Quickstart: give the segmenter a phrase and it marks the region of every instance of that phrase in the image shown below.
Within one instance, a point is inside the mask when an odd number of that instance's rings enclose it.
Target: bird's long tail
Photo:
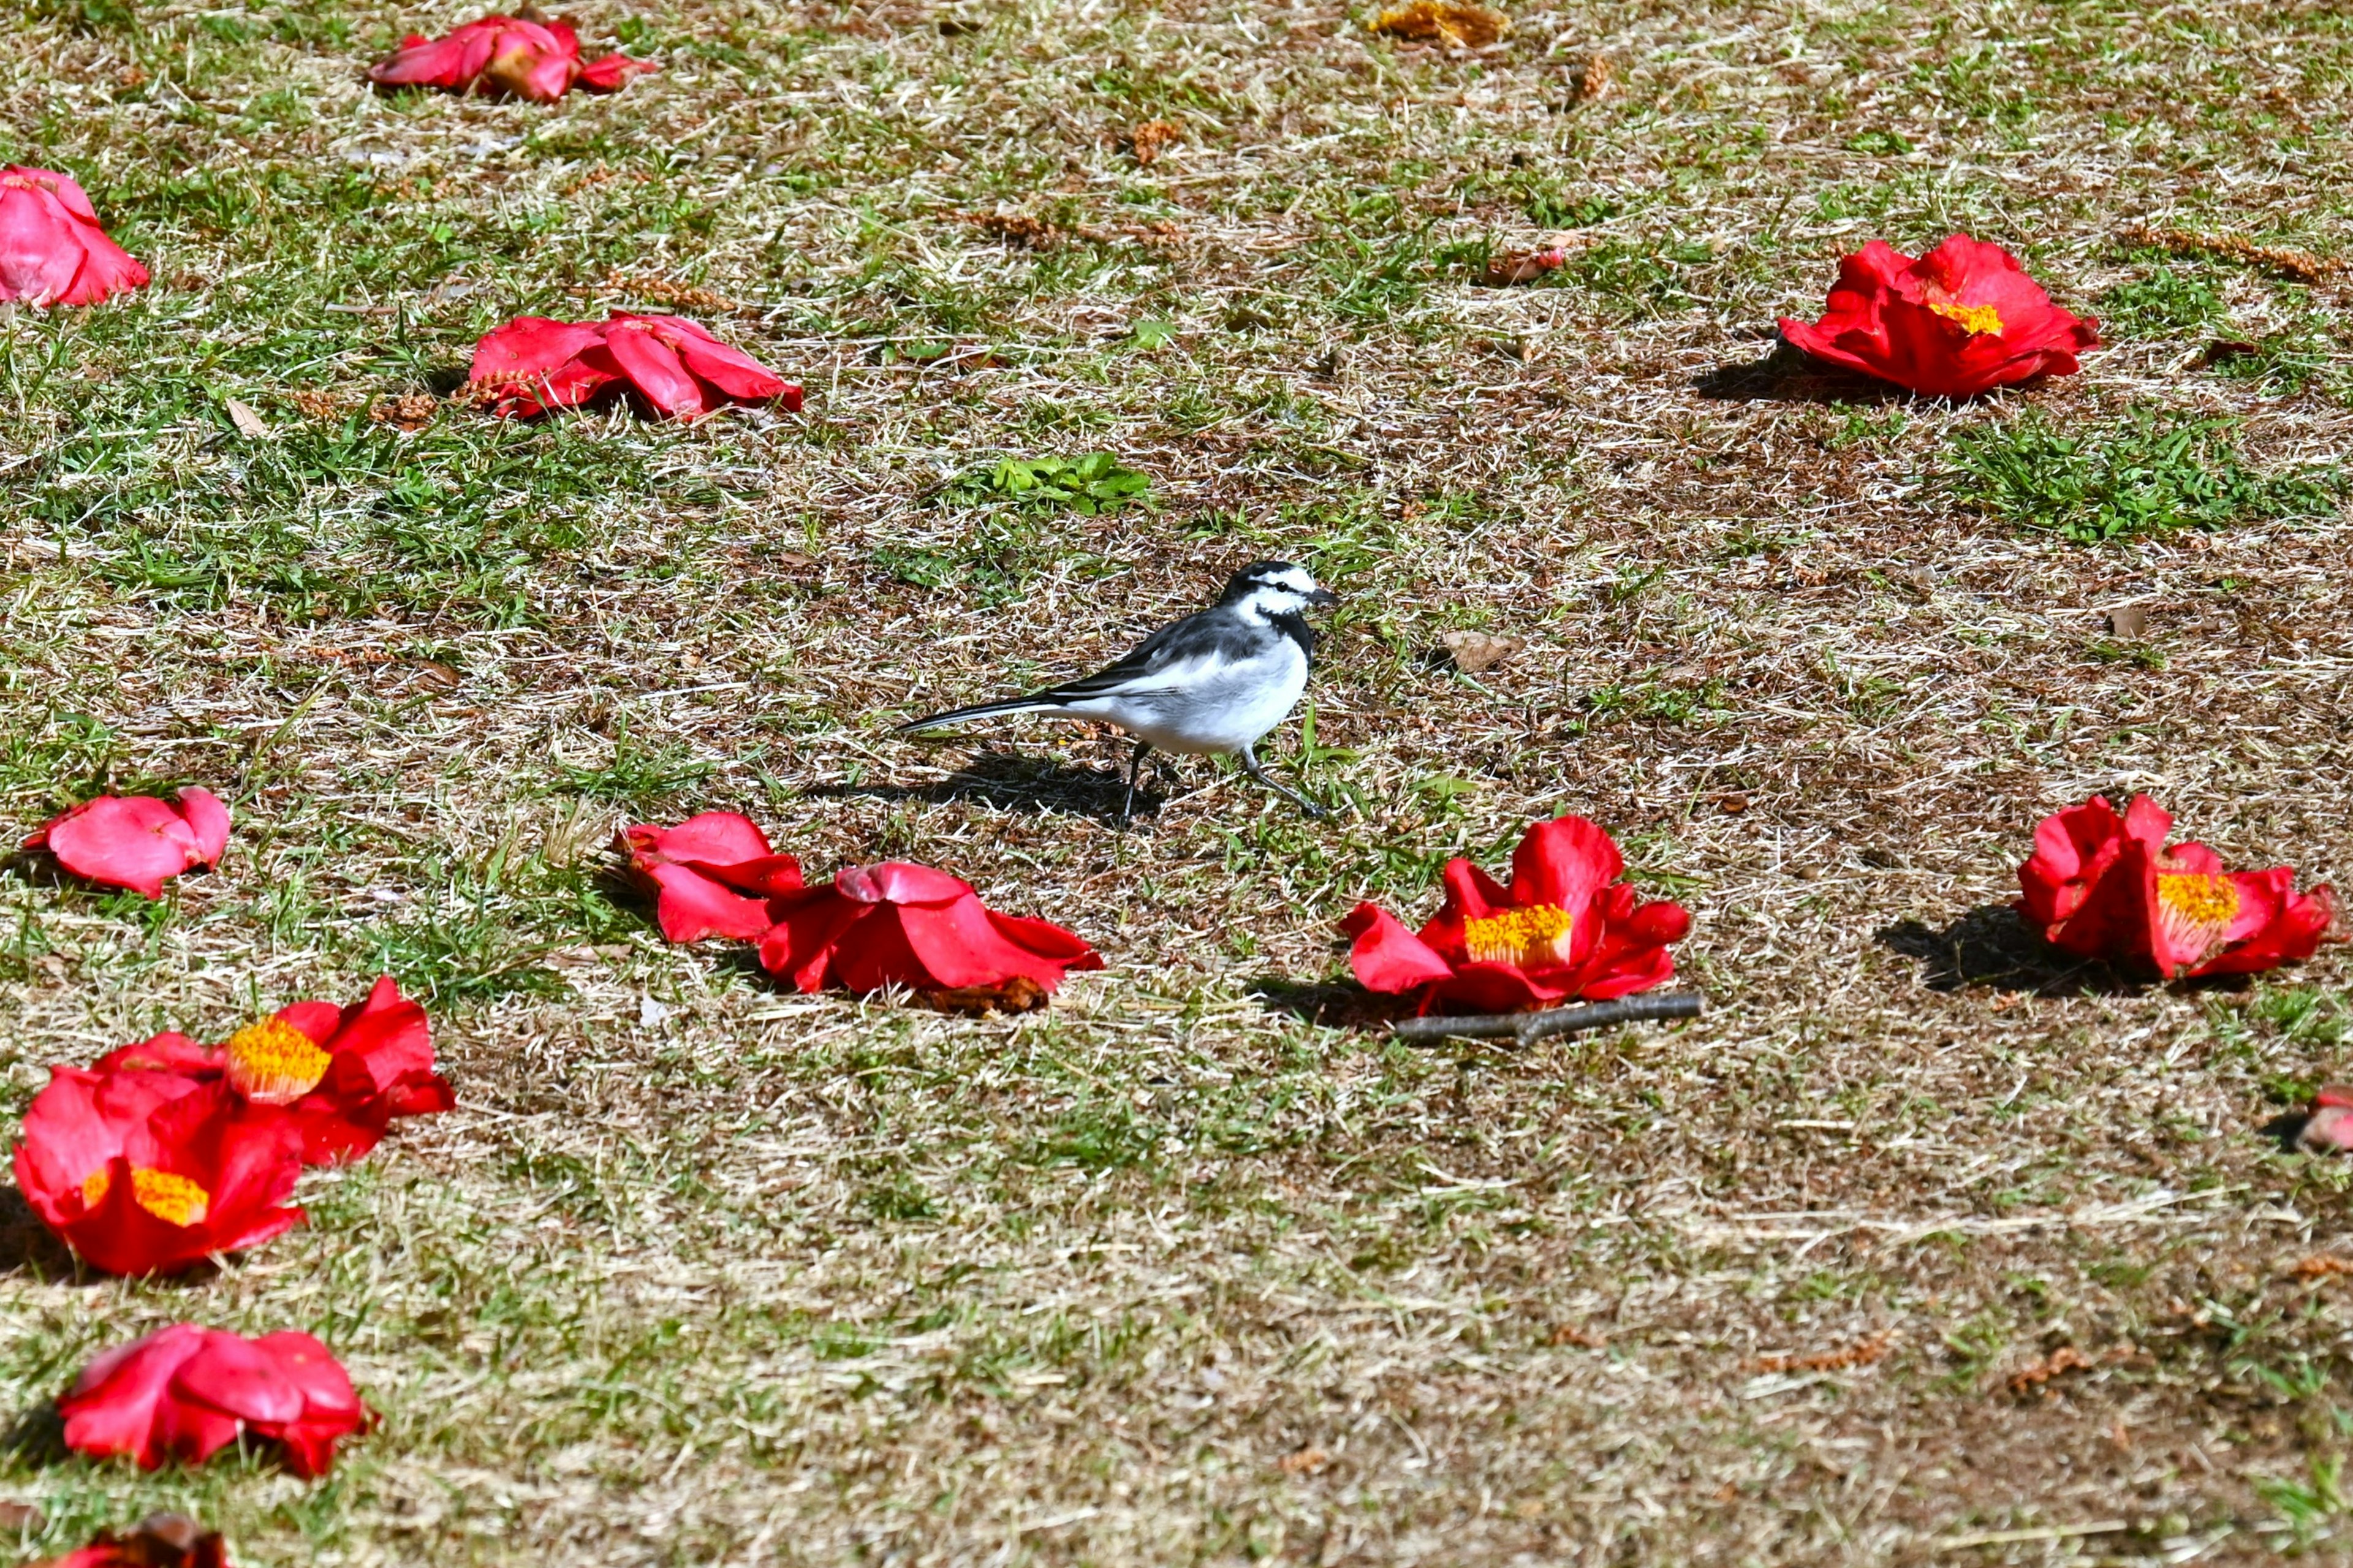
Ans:
[[[946,727],[987,718],[1029,712],[1059,710],[1063,704],[1041,694],[952,710],[901,723],[895,728],[902,732],[919,731]]]

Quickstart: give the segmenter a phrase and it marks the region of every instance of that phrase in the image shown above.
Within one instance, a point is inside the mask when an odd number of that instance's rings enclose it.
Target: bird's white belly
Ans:
[[[1066,709],[1070,711],[1105,719],[1159,750],[1186,754],[1229,754],[1241,751],[1283,721],[1303,693],[1309,666],[1303,651],[1286,637],[1269,656],[1209,672],[1172,670],[1167,684],[1137,685]]]

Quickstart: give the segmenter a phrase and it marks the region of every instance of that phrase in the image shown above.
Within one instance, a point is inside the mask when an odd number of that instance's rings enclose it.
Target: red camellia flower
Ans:
[[[2302,896],[2294,893],[2292,868],[2230,873],[2213,850],[2193,841],[2165,847],[2174,819],[2145,795],[2136,795],[2121,817],[2104,796],[2051,816],[2037,827],[2035,853],[2019,868],[2023,895],[2014,906],[2052,944],[2071,955],[2156,973],[2166,979],[2258,972],[2310,956],[2334,931],[2336,910],[2333,891],[2325,884]]]
[[[778,895],[800,890],[804,885],[800,865],[793,856],[774,852],[764,832],[747,817],[725,811],[700,815],[670,828],[640,824],[625,828],[618,846],[630,856],[632,875],[657,896],[657,920],[667,941],[689,943],[711,935],[754,941],[765,935],[779,918],[769,901]]]
[[[93,1071],[172,1073],[195,1084],[220,1082],[248,1105],[280,1109],[300,1131],[303,1162],[318,1165],[357,1158],[375,1148],[391,1119],[448,1110],[456,1103],[449,1083],[437,1073],[428,1019],[417,1003],[402,995],[394,979],[384,975],[363,1002],[346,1008],[318,1001],[299,1002],[237,1031],[219,1048],[207,1048],[177,1033],[162,1034],[101,1057]]]
[[[1964,398],[2044,374],[2074,374],[2079,353],[2098,346],[2097,323],[2058,308],[2003,247],[1957,234],[1915,261],[1876,239],[1841,261],[1840,279],[1830,293],[1827,312],[1816,324],[1783,318],[1778,325],[1786,341],[1810,354],[1928,395]]]
[[[107,237],[85,192],[72,178],[56,172],[16,165],[0,168],[0,301],[19,300],[37,306],[96,304],[115,293],[142,287],[149,281],[150,272]]]
[[[176,805],[150,796],[93,798],[50,821],[24,842],[24,848],[48,851],[66,870],[92,882],[132,889],[151,899],[160,898],[163,881],[194,867],[216,865],[224,852],[231,822],[226,806],[207,790],[194,787],[178,790]]]
[[[780,398],[788,412],[800,410],[803,392],[686,318],[615,313],[601,326],[522,316],[483,336],[478,342],[469,379],[478,399],[502,414],[529,416],[554,408],[581,406],[606,395],[632,395],[661,417],[698,418],[731,403],[754,404]]]
[[[221,1533],[203,1530],[195,1521],[179,1514],[159,1513],[142,1521],[127,1536],[102,1531],[89,1546],[32,1566],[36,1568],[230,1568]]]
[[[1417,936],[1377,905],[1361,902],[1342,923],[1354,941],[1350,961],[1356,978],[1371,991],[1414,995],[1420,1014],[1448,1010],[1488,1014],[1539,1010],[1573,999],[1605,1000],[1655,987],[1674,973],[1669,945],[1689,931],[1689,913],[1671,901],[1641,902],[1634,889],[1617,880],[1624,869],[1622,856],[1605,831],[1583,817],[1567,816],[1532,825],[1514,854],[1512,886],[1503,888],[1470,861],[1456,858],[1444,868],[1445,905]]]
[[[301,1222],[301,1209],[281,1205],[301,1173],[301,1135],[292,1121],[279,1111],[249,1110],[224,1083],[197,1084],[174,1073],[51,1068],[51,1081],[27,1108],[13,1163],[18,1186],[40,1219],[91,1265],[112,1274],[137,1275],[182,1271],[216,1254],[248,1249]]]
[[[367,1429],[374,1422],[344,1369],[316,1338],[289,1330],[249,1341],[234,1333],[182,1322],[107,1352],[90,1363],[58,1405],[65,1422],[65,1441],[76,1452],[98,1457],[132,1456],[143,1469],[156,1469],[169,1458],[197,1464],[244,1433],[282,1444],[287,1468],[308,1479],[330,1468],[338,1439]]]
[[[780,919],[761,942],[760,963],[806,993],[834,984],[862,994],[899,984],[922,992],[959,992],[1013,986],[1039,999],[1057,988],[1067,970],[1100,970],[1103,963],[1085,940],[1045,921],[1008,916],[987,909],[969,885],[942,871],[912,863],[893,862],[842,869],[831,883],[779,897]]]
[[[659,67],[615,53],[583,66],[576,34],[565,21],[540,22],[495,14],[462,26],[438,41],[410,34],[395,55],[369,69],[370,79],[385,86],[418,85],[464,91],[478,89],[501,91],[542,103],[554,103],[573,86],[598,93],[617,90],[634,76],[657,70]]]

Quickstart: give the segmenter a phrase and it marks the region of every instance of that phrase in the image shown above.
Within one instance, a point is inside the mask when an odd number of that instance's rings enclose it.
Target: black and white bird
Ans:
[[[1305,611],[1337,601],[1298,564],[1262,560],[1233,575],[1216,605],[1162,627],[1114,664],[1094,674],[1019,698],[939,712],[898,726],[902,731],[925,731],[1004,715],[1037,712],[1113,723],[1135,738],[1124,817],[1132,814],[1140,767],[1151,750],[1198,755],[1235,755],[1250,776],[1318,817],[1324,808],[1268,776],[1253,753],[1255,742],[1286,718],[1303,694],[1314,638]]]

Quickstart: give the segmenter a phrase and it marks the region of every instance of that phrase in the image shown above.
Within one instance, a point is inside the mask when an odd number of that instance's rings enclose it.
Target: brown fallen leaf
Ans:
[[[1477,674],[1493,668],[1522,650],[1526,646],[1524,638],[1462,630],[1442,633],[1440,640],[1456,668],[1465,673]]]
[[[1483,47],[1497,41],[1509,29],[1509,19],[1501,12],[1462,0],[1409,0],[1409,4],[1384,10],[1372,25],[1371,31],[1414,41],[1434,41],[1456,47]]]
[[[1483,285],[1491,288],[1504,287],[1533,282],[1561,267],[1567,259],[1567,252],[1559,247],[1536,251],[1506,250],[1494,254],[1487,262],[1481,279]]]
[[[237,398],[227,398],[225,402],[225,408],[233,426],[243,437],[255,440],[269,439],[272,434],[270,427],[255,410]]]
[[[1139,123],[1134,128],[1129,139],[1130,151],[1138,165],[1150,167],[1165,150],[1183,140],[1182,127],[1172,121],[1155,119]]]
[[[2145,605],[2134,604],[2113,606],[2104,618],[2108,631],[2115,637],[2136,639],[2145,636],[2147,628],[2147,611]]]
[[[436,689],[444,690],[455,689],[462,682],[459,670],[445,663],[434,660],[418,660],[412,665],[417,684]]]
[[[1724,816],[1736,816],[1743,814],[1748,810],[1751,803],[1746,795],[1735,793],[1719,796],[1717,800],[1718,808]]]
[[[1017,974],[1000,984],[954,988],[922,988],[913,993],[919,1004],[943,1013],[966,1016],[981,1016],[993,1012],[1023,1013],[1046,1007],[1050,994],[1038,982]]]

